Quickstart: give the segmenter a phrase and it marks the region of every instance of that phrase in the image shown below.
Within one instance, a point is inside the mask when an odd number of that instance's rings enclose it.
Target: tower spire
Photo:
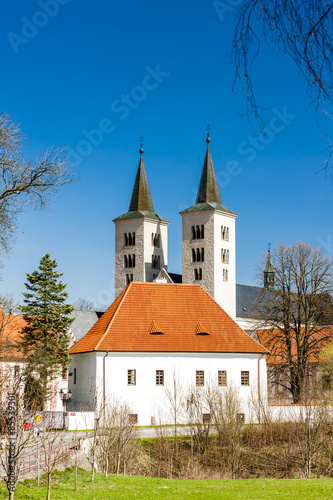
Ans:
[[[142,147],[143,139],[142,133],[140,137],[140,142],[141,146],[139,151],[140,153],[140,157],[139,164],[135,181],[133,189],[132,196],[129,209],[130,212],[134,211],[155,213],[152,199],[147,177],[144,163],[142,155],[144,151]]]
[[[271,262],[271,254],[270,250],[271,244],[270,242],[268,245],[268,250],[266,262],[266,266],[264,272],[264,288],[270,290],[274,289],[275,273],[274,268]]]
[[[207,147],[200,183],[196,203],[215,203],[222,204],[214,167],[209,145],[210,141],[210,126],[208,123],[207,128],[207,139],[206,137]]]

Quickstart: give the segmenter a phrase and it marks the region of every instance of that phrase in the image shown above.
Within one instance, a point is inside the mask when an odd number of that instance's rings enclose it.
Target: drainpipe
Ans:
[[[105,370],[105,358],[108,356],[109,352],[107,352],[103,358],[103,413],[105,418],[105,409],[106,391],[106,387]]]
[[[260,361],[264,356],[264,354],[262,354],[260,358],[258,360],[258,395],[259,413],[259,425],[261,422],[261,395],[260,378]]]

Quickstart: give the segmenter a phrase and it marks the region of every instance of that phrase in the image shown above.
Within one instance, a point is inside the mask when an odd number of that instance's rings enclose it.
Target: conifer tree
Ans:
[[[27,378],[38,376],[42,392],[39,396],[45,400],[48,382],[61,373],[65,373],[69,365],[70,360],[69,353],[69,342],[68,329],[73,320],[68,316],[73,310],[73,306],[65,303],[68,295],[65,291],[66,285],[59,279],[63,274],[56,271],[57,265],[56,260],[52,260],[48,253],[42,257],[39,267],[32,274],[26,273],[27,279],[25,286],[27,291],[23,293],[25,305],[20,306],[26,325],[21,332],[21,341],[20,346],[28,358]]]

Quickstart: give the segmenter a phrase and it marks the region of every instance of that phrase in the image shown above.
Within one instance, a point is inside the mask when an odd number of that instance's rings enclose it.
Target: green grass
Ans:
[[[105,479],[102,474],[97,474],[95,482],[91,483],[89,473],[79,469],[79,482],[78,491],[74,492],[74,474],[73,469],[68,469],[64,472],[54,472],[53,484],[51,492],[51,499],[72,500],[145,500],[160,499],[167,500],[171,499],[184,500],[200,499],[205,500],[295,500],[324,500],[333,499],[333,479],[298,479],[288,480],[266,479],[234,480],[172,480],[131,476],[119,476],[111,475]],[[40,488],[36,486],[36,480],[27,480],[17,486],[15,497],[18,500],[39,500],[46,497],[46,477],[42,476]],[[0,482],[0,499],[9,498],[4,483]]]

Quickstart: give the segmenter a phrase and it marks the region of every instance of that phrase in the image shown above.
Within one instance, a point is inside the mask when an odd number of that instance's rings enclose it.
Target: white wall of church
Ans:
[[[132,413],[138,415],[138,425],[151,425],[152,417],[156,422],[173,423],[166,395],[166,388],[172,389],[173,374],[178,375],[184,394],[192,387],[196,387],[196,370],[204,371],[205,386],[201,390],[209,384],[217,385],[218,375],[218,370],[227,370],[228,387],[233,386],[239,393],[242,403],[241,412],[245,414],[246,422],[253,418],[253,410],[251,406],[251,400],[258,397],[258,361],[261,355],[251,354],[178,353],[129,353],[109,352],[107,356],[103,353],[92,353],[72,355],[71,371],[76,367],[77,373],[77,383],[70,385],[73,400],[88,400],[92,393],[91,387],[95,385],[101,402],[104,398],[103,393],[104,366],[105,362],[105,375],[106,401],[116,398],[129,404]],[[260,361],[260,374],[262,397],[266,395],[266,382],[267,378],[265,356]],[[241,371],[249,371],[250,386],[241,385]],[[162,370],[164,374],[164,385],[156,385],[156,370]],[[135,370],[136,385],[128,385],[128,370]],[[96,367],[95,374],[92,366]],[[223,386],[219,390],[226,390]]]
[[[144,262],[145,262],[143,279],[139,281],[152,282],[157,276],[161,269],[165,268],[167,271],[168,259],[168,223],[145,218],[143,231],[144,237]],[[153,267],[152,262],[154,257],[159,257],[158,262],[158,267]],[[154,246],[153,241],[155,235],[158,239],[158,245]]]

